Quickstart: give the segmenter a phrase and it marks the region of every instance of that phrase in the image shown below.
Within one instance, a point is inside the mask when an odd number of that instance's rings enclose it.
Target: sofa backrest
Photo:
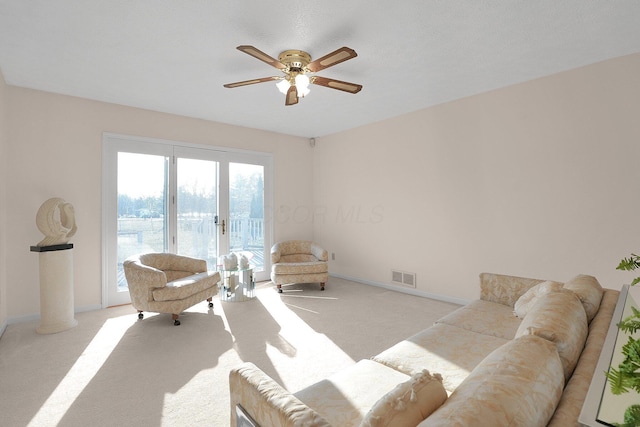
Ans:
[[[417,426],[419,427],[472,426],[545,426],[553,414],[557,404],[561,397],[564,385],[563,366],[553,343],[537,336],[526,335],[509,342],[490,353],[454,391],[443,405]]]
[[[290,240],[288,241],[284,241],[274,244],[271,250],[271,259],[272,263],[285,262],[289,263],[323,261],[327,261],[327,251],[311,241],[303,240]]]
[[[164,272],[168,282],[176,280],[193,274],[207,271],[207,265],[205,260],[199,259],[168,253],[146,253],[138,256],[141,264],[155,268]]]
[[[588,333],[587,317],[582,304],[576,294],[568,290],[560,290],[547,293],[539,297],[534,305],[526,314],[516,333],[515,338],[525,335],[533,335],[541,337],[554,343],[556,347],[564,368],[564,377],[568,382],[582,352]]]
[[[530,288],[540,283],[544,282],[544,280],[490,273],[480,273],[480,298],[483,300],[507,305],[513,307],[516,301]]]
[[[604,292],[603,288],[595,277],[587,275],[578,275],[564,283],[564,288],[572,291],[578,296],[584,308],[589,322],[594,318],[598,311]]]
[[[553,427],[564,427],[570,425],[576,425],[586,396],[597,366],[598,361],[617,303],[619,291],[605,288],[597,314],[589,325],[589,334],[575,369],[570,379],[566,385],[560,402],[548,426]],[[597,375],[603,375],[599,371]]]
[[[316,257],[310,254],[290,254],[288,255],[282,255],[280,258],[280,262],[290,263],[311,262],[317,261]]]

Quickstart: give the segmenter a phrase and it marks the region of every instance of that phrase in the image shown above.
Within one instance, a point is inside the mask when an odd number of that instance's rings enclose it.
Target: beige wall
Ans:
[[[478,297],[478,273],[485,271],[532,277],[565,280],[578,273],[594,274],[605,287],[617,288],[631,280],[629,274],[614,270],[620,258],[640,249],[637,223],[639,214],[640,152],[640,55],[631,55],[487,93],[318,139],[314,155],[314,209],[318,212],[314,226],[314,237],[336,256],[329,269],[337,274],[390,285],[391,268],[417,273],[417,291],[465,299]]]
[[[71,241],[74,245],[74,288],[76,309],[99,306],[101,302],[101,148],[103,132],[108,132],[274,153],[274,204],[277,212],[293,209],[298,205],[309,206],[312,202],[312,152],[306,139],[120,106],[15,87],[7,85],[6,92],[9,143],[5,150],[10,161],[7,167],[8,186],[6,198],[12,202],[6,216],[9,227],[3,227],[3,236],[11,245],[7,253],[7,314],[10,319],[38,315],[39,308],[38,256],[28,248],[43,239],[35,224],[35,216],[42,202],[51,197],[61,197],[74,205],[78,231]],[[312,238],[311,222],[293,221],[284,214],[275,217],[274,238],[281,239],[296,236]]]
[[[6,216],[8,201],[6,193],[8,175],[7,166],[7,141],[6,100],[7,96],[6,93],[7,87],[1,69],[0,72],[0,334],[2,333],[7,321],[7,300],[6,259]]]
[[[636,187],[639,181],[640,127],[635,119],[640,108],[640,54],[620,58],[450,103],[323,138],[312,149],[304,139],[8,86],[0,78],[0,159],[8,159],[0,171],[0,323],[39,313],[38,257],[28,249],[42,238],[35,225],[35,213],[44,200],[58,195],[75,205],[79,231],[74,238],[75,308],[98,306],[101,301],[101,133],[109,132],[275,153],[274,239],[314,238],[337,255],[330,267],[333,273],[389,285],[391,268],[417,273],[418,292],[468,299],[478,296],[477,275],[483,271],[565,280],[577,273],[595,274],[605,287],[618,288],[632,277],[614,269],[620,258],[638,250],[638,232],[634,227],[640,207]]]

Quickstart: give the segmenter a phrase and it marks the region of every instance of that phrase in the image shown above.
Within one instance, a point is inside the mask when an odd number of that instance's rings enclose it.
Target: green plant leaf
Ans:
[[[640,268],[640,256],[632,253],[629,258],[623,258],[615,269],[627,271],[635,270]],[[637,277],[632,281],[631,286],[633,286],[640,283],[640,277]]]
[[[624,420],[625,424],[632,426],[636,426],[640,425],[640,404],[635,404],[628,407],[625,411],[624,416]]]
[[[610,385],[611,391],[614,395],[618,395],[629,391],[628,380],[625,375],[615,368],[611,367],[609,371],[605,373],[608,379]]]
[[[623,258],[616,269],[621,270],[634,270],[638,268],[640,268],[640,256],[639,256],[635,254],[630,254],[632,255],[628,258]]]
[[[633,334],[640,329],[640,310],[639,310],[632,306],[631,308],[633,312],[633,314],[629,316],[624,319],[617,325],[619,329],[629,334]]]

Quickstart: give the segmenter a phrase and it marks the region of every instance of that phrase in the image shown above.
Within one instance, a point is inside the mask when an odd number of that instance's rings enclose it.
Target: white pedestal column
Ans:
[[[71,328],[77,325],[74,314],[73,269],[73,244],[67,244],[36,248],[32,246],[33,251],[39,252],[40,298],[41,324],[35,331],[40,334],[47,334],[60,332]]]

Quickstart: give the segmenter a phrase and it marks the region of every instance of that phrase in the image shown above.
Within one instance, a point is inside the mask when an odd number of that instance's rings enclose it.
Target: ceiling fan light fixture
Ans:
[[[309,87],[310,81],[309,77],[305,74],[297,74],[295,78],[295,83],[298,88],[303,88],[305,89]]]
[[[274,76],[226,84],[222,86],[229,88],[233,88],[271,81],[277,81],[276,85],[279,91],[285,95],[285,106],[297,105],[299,98],[304,97],[310,93],[309,85],[313,84],[354,94],[362,90],[362,85],[317,76],[315,73],[350,59],[357,57],[357,53],[352,49],[345,47],[340,48],[320,58],[313,61],[310,55],[306,52],[298,50],[289,50],[281,52],[277,60],[269,55],[252,46],[246,45],[240,45],[237,49],[283,72],[284,76]],[[313,74],[310,78],[308,74]]]
[[[304,97],[310,93],[310,89],[307,87],[305,88],[296,86],[297,90],[298,97]]]
[[[283,79],[276,83],[276,85],[277,87],[280,92],[286,95],[288,90],[290,86],[290,82],[285,79]]]
[[[309,94],[310,90],[309,87],[310,81],[309,77],[305,74],[298,74],[295,78],[295,85],[297,89],[297,92],[299,97],[303,97]]]

